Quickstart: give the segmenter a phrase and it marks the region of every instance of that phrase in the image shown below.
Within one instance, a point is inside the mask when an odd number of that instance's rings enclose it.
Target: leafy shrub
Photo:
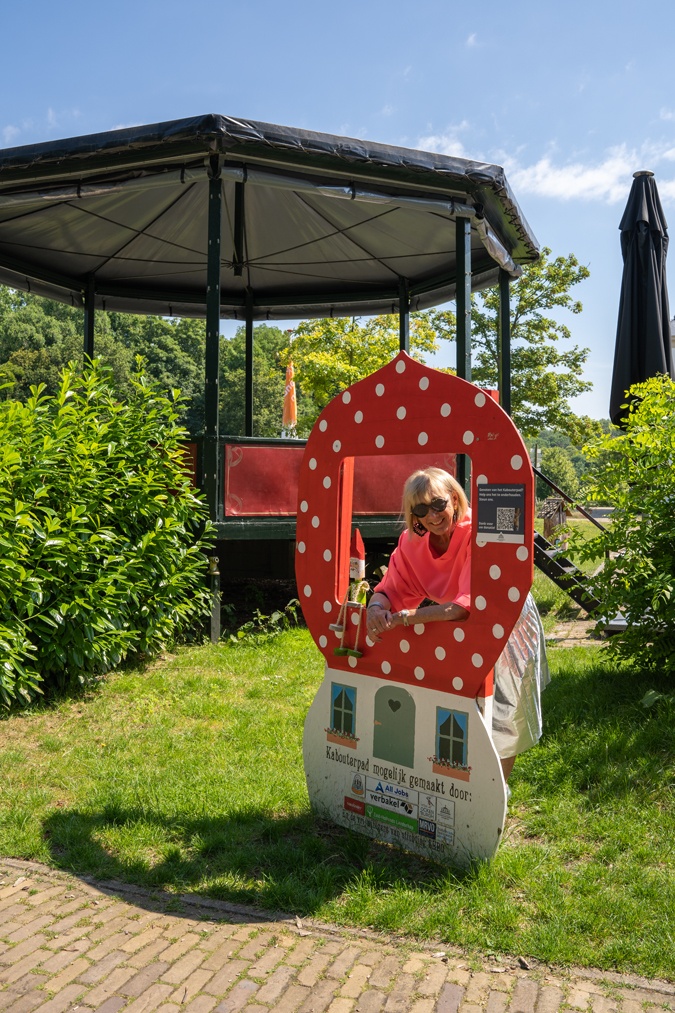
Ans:
[[[261,613],[260,609],[256,609],[251,619],[241,625],[233,632],[227,632],[227,642],[233,645],[244,644],[248,646],[252,644],[261,645],[267,642],[283,631],[290,629],[298,625],[298,617],[299,601],[296,597],[287,603],[283,610],[276,610],[269,615]],[[233,611],[232,606],[226,605],[224,609],[226,615],[232,615]]]
[[[603,604],[604,615],[609,618],[621,611],[627,620],[627,630],[610,638],[610,647],[614,652],[644,668],[675,673],[675,383],[667,376],[661,375],[631,388],[630,405],[625,432],[616,429],[599,437],[584,449],[591,463],[587,481],[591,497],[614,505],[612,520],[606,531],[584,545],[579,539],[576,548],[583,560],[606,550],[611,554],[602,571],[593,578],[594,589]]]
[[[11,400],[0,402],[0,698],[6,706],[14,699],[31,699],[43,683],[64,683],[113,669],[130,654],[152,654],[173,641],[208,609],[205,575],[209,525],[203,503],[190,487],[181,445],[185,433],[178,424],[181,396],[164,397],[140,371],[133,375],[131,395],[122,403],[101,364],[95,363],[80,373],[72,366],[63,371],[60,388],[53,397],[37,386],[26,403]]]

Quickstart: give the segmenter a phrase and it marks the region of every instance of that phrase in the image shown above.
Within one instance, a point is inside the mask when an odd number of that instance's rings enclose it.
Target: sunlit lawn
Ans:
[[[184,650],[145,671],[116,674],[79,700],[65,701],[0,721],[0,852],[8,856],[32,858],[73,872],[242,902],[474,948],[675,978],[674,794],[675,718],[672,707],[646,713],[638,702],[647,688],[660,685],[652,678],[611,666],[601,648],[551,651],[554,680],[544,695],[546,730],[543,742],[519,759],[512,780],[513,794],[504,842],[494,860],[461,875],[316,820],[308,808],[301,756],[302,720],[321,678],[322,662],[306,630],[287,631],[261,647],[206,646]]]

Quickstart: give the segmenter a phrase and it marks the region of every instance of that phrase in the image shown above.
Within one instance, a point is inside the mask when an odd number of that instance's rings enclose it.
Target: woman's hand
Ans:
[[[367,609],[366,615],[367,621],[367,634],[371,641],[375,643],[380,641],[381,634],[392,628],[394,624],[394,618],[391,611],[389,602],[379,602],[373,603],[372,600]]]

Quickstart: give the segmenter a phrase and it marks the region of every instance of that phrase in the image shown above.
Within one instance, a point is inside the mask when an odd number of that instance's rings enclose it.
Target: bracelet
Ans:
[[[372,602],[374,603],[371,603],[367,606],[367,610],[374,607],[380,608],[386,610],[386,606],[379,602]]]
[[[403,625],[407,627],[409,624],[410,612],[406,609],[399,611],[398,615],[400,616],[403,622]]]

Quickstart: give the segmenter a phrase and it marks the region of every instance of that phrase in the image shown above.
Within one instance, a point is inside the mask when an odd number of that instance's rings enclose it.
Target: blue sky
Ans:
[[[444,152],[504,165],[513,190],[539,242],[561,255],[573,252],[592,274],[575,292],[585,305],[581,317],[569,317],[574,343],[590,348],[586,374],[595,388],[575,401],[575,410],[597,417],[607,417],[621,269],[618,225],[635,169],[653,169],[667,218],[675,218],[675,95],[673,65],[673,0],[654,0],[648,5],[602,0],[569,0],[563,5],[542,0],[461,4],[448,0],[346,0],[341,4],[302,0],[220,0],[160,0],[120,0],[114,5],[36,0],[29,5],[5,5],[3,12],[3,56],[0,68],[0,146],[6,147],[213,112]],[[675,257],[668,266],[672,292]]]

